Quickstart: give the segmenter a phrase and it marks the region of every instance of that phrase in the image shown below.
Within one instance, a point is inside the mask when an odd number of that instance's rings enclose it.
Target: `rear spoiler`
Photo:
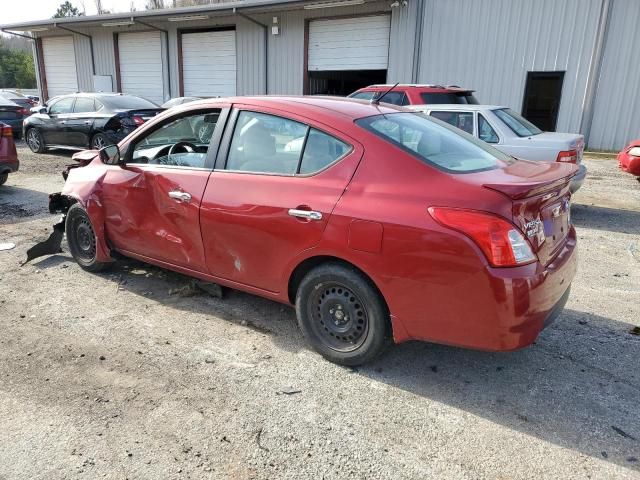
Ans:
[[[559,178],[555,178],[547,180],[518,183],[492,184],[491,183],[483,184],[483,187],[504,194],[513,199],[520,199],[535,196],[559,189],[570,182],[571,178],[577,174],[579,170],[578,165],[568,164],[564,164],[565,167],[572,167],[567,173]]]

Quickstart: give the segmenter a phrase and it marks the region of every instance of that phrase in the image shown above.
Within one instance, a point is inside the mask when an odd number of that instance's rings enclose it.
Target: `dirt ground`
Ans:
[[[200,292],[188,296],[180,289],[191,281],[186,277],[133,261],[119,261],[109,273],[93,275],[80,270],[67,251],[21,267],[27,248],[46,237],[57,217],[47,213],[47,195],[62,188],[61,168],[70,161],[70,154],[34,155],[20,147],[21,168],[0,191],[0,242],[15,242],[16,248],[0,253],[0,479],[296,479],[447,479],[640,478],[640,337],[631,333],[640,323],[640,182],[619,172],[613,160],[586,160],[590,175],[574,199],[573,220],[579,232],[580,266],[565,313],[529,349],[505,354],[491,354],[416,342],[396,346],[372,365],[354,370],[335,366],[307,349],[295,324],[293,309],[232,290],[221,300]]]

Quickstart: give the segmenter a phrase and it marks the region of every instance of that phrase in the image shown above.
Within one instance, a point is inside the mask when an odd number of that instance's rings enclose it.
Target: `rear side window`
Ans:
[[[469,112],[440,111],[439,111],[432,111],[430,115],[470,134],[473,134],[473,113]]]
[[[368,91],[364,92],[361,92],[355,93],[349,96],[349,98],[360,99],[367,100],[371,100],[376,92]]]
[[[421,98],[425,104],[478,104],[477,99],[469,92],[440,92],[442,93],[433,92],[425,93],[421,93]]]
[[[312,128],[305,124],[278,116],[242,110],[238,116],[232,139],[226,165],[227,170],[257,173],[268,173],[284,175],[311,174],[322,170],[346,154],[352,147],[329,135]]]
[[[481,140],[488,143],[499,143],[499,138],[497,134],[493,128],[485,118],[482,114],[478,114],[478,135]]]
[[[324,169],[345,155],[350,151],[350,146],[343,142],[331,136],[312,128],[309,133],[306,142],[299,172],[301,174],[311,174]]]
[[[410,104],[406,96],[405,92],[399,91],[391,91],[384,95],[380,101],[384,103],[387,103],[401,106]],[[361,92],[350,95],[349,98],[354,98],[359,99],[370,100],[374,98],[379,99],[384,92],[382,91],[369,92]]]
[[[356,123],[386,141],[398,147],[420,160],[452,173],[465,173],[495,169],[510,163],[512,159],[503,153],[471,136],[445,123],[418,113],[397,113],[393,114],[379,115],[358,119]]]
[[[96,110],[93,98],[83,97],[77,97],[74,107],[74,113],[80,113],[93,112]]]
[[[510,109],[507,108],[503,109],[499,109],[493,110],[493,113],[501,120],[517,135],[521,137],[525,137],[535,135],[542,133],[540,129],[524,118],[512,110]]]

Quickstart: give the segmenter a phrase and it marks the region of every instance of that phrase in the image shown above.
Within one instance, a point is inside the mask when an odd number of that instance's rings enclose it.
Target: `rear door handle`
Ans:
[[[304,210],[298,209],[289,209],[288,212],[289,215],[295,217],[318,221],[322,219],[322,213],[317,211]]]
[[[188,203],[190,202],[192,198],[190,194],[185,192],[179,191],[170,191],[168,194],[170,198],[172,198],[183,202]]]
[[[60,121],[60,124],[64,124],[62,125],[66,124],[66,121]]]

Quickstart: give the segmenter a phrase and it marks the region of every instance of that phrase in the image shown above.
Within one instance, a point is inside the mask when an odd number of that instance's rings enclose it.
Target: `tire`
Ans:
[[[101,133],[97,133],[92,137],[91,141],[90,146],[92,149],[99,150],[109,145],[113,143],[109,141],[105,135]]]
[[[306,339],[315,350],[331,362],[347,366],[356,366],[369,362],[381,354],[388,343],[390,322],[387,307],[380,294],[370,281],[354,268],[337,263],[327,263],[308,272],[301,282],[296,294],[296,312],[299,326]]]
[[[70,207],[67,213],[65,227],[69,248],[73,257],[80,266],[85,270],[92,272],[98,272],[110,266],[110,263],[104,262],[98,262],[96,259],[96,237],[88,215],[84,209],[80,204],[76,203]]]
[[[6,182],[8,178],[8,173],[5,172],[5,173],[0,174],[0,186],[6,183]]]
[[[25,140],[32,152],[37,153],[45,153],[46,149],[45,143],[41,133],[37,128],[33,127],[26,131],[26,136]]]

